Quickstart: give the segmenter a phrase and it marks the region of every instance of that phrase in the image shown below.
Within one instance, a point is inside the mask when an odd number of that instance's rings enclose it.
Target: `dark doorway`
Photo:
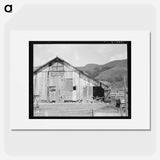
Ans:
[[[104,97],[104,89],[98,86],[93,86],[93,97]]]

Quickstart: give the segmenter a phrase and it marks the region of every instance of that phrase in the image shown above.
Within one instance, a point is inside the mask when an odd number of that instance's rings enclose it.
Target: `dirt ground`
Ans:
[[[86,103],[40,103],[38,107],[34,109],[34,116],[69,116],[69,117],[74,116],[88,116],[86,117],[95,116],[122,116],[122,115],[119,108],[117,108],[110,104],[102,103],[90,103],[92,104]]]

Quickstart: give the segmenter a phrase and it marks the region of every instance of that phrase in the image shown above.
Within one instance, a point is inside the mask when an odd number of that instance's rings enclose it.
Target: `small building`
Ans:
[[[84,102],[90,102],[97,97],[102,97],[107,96],[110,92],[110,91],[109,87],[101,82],[90,77],[90,76],[71,65],[67,62],[63,60],[58,57],[57,57],[52,60],[41,66],[35,69],[33,73],[33,83],[34,95],[38,95],[40,100],[42,101],[51,102],[73,102],[71,101],[79,102],[77,101]]]

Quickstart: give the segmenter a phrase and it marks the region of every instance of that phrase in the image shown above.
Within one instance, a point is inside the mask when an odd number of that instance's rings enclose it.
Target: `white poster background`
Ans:
[[[31,129],[85,129],[94,129],[117,130],[150,130],[150,32],[146,31],[105,31],[10,31],[10,45],[9,43],[10,50],[10,74],[10,95],[8,98],[10,102],[10,127],[12,130]],[[132,41],[131,48],[131,90],[131,119],[29,119],[29,41]]]

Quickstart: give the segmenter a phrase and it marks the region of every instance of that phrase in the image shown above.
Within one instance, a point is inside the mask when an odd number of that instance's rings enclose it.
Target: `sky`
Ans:
[[[94,64],[103,64],[107,63],[111,61],[125,59],[127,58],[127,44],[34,44],[34,66],[40,66],[55,58],[56,56],[66,61],[72,65],[76,67],[77,66],[84,66],[91,63]]]

